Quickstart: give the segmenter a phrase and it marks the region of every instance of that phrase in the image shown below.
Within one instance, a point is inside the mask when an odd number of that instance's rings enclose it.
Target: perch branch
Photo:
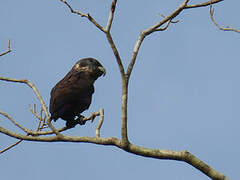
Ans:
[[[210,17],[212,21],[216,26],[217,28],[223,31],[231,31],[235,32],[240,33],[240,30],[233,28],[227,27],[223,27],[221,26],[215,21],[214,16],[214,7],[213,9],[212,5],[210,5],[210,9],[209,14],[210,12]]]
[[[85,117],[83,120],[84,121],[89,121],[93,122],[95,118],[95,117],[100,116],[100,112],[93,112],[89,117]]]
[[[89,143],[105,145],[115,146],[127,152],[131,153],[145,157],[148,157],[158,159],[175,160],[179,161],[183,161],[189,164],[202,172],[212,179],[215,180],[229,180],[226,176],[221,173],[218,172],[196,157],[187,151],[177,151],[157,149],[151,149],[138,146],[135,145],[130,143],[127,148],[124,145],[120,139],[113,137],[106,138],[90,137],[70,136],[66,136],[56,137],[58,136],[43,137],[29,136],[16,133],[13,132],[2,127],[0,127],[0,132],[12,137],[28,141],[53,142],[74,142]]]
[[[8,42],[8,47],[7,51],[4,52],[0,54],[0,56],[6,55],[7,54],[11,52],[10,41],[9,39]]]
[[[39,128],[35,131],[25,128],[19,124],[12,118],[7,114],[1,111],[0,110],[0,114],[1,114],[7,118],[14,124],[21,129],[28,135],[35,136],[50,135],[55,134],[53,130],[49,131],[40,131]],[[104,114],[104,110],[102,109],[100,109],[99,112],[95,112],[90,115],[89,117],[86,117],[82,120],[85,121],[93,121],[96,116],[100,116],[100,119],[97,127],[100,131],[101,125],[98,125],[101,124],[102,124]],[[62,132],[67,130],[71,128],[64,127],[56,130],[59,132]]]

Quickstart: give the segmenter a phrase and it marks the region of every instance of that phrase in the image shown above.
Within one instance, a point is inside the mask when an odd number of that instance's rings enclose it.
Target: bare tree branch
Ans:
[[[9,82],[22,83],[28,85],[33,91],[37,97],[42,106],[42,108],[46,116],[48,123],[48,125],[53,131],[57,136],[62,136],[62,134],[58,132],[54,126],[52,124],[50,120],[50,117],[48,113],[47,107],[40,94],[34,84],[30,82],[27,80],[22,80],[9,78],[3,77],[0,76],[0,80],[1,80]]]
[[[137,55],[140,47],[144,39],[147,35],[149,35],[154,32],[159,31],[159,27],[168,22],[170,23],[174,17],[175,17],[186,7],[189,0],[185,0],[180,6],[169,15],[165,17],[160,21],[148,29],[147,30],[143,30],[140,34],[133,50],[133,52],[130,63],[127,70],[126,77],[127,75],[127,77],[128,82],[133,68],[136,61]],[[166,25],[165,28],[161,29],[163,30],[167,29],[168,25]]]
[[[89,14],[85,14],[79,11],[74,10],[69,3],[65,0],[59,0],[62,2],[67,5],[68,8],[70,9],[71,13],[79,15],[82,17],[85,17],[86,18],[91,22],[98,28],[102,31],[105,32],[105,30],[101,25],[97,23],[93,17]]]
[[[10,40],[8,40],[8,47],[7,51],[6,51],[2,53],[0,53],[0,57],[1,56],[5,55],[11,52],[10,44]]]
[[[187,151],[176,151],[157,149],[151,149],[138,146],[131,144],[128,145],[127,149],[122,142],[122,141],[117,138],[113,137],[107,138],[89,137],[71,136],[64,136],[60,137],[54,136],[48,137],[44,137],[28,136],[15,133],[2,127],[0,127],[0,132],[12,137],[29,141],[55,142],[74,142],[89,143],[115,146],[128,152],[131,153],[142,156],[147,157],[159,159],[175,160],[179,161],[183,161],[191,165],[205,174],[214,180],[229,180],[226,176],[218,172],[196,157]]]
[[[110,32],[111,27],[113,19],[116,6],[117,0],[115,0],[112,2],[111,9],[107,23],[106,28],[106,32]]]
[[[43,117],[43,110],[41,107],[40,114],[40,115],[37,114],[36,109],[36,104],[34,104],[33,109],[30,105],[30,111],[39,121],[39,122],[38,126],[37,131],[39,131],[47,127],[46,120],[46,116]]]
[[[176,20],[176,21],[171,20],[170,22],[173,23],[177,23],[181,20]],[[164,18],[166,17],[166,16],[160,13],[159,14],[160,16]]]
[[[223,27],[221,26],[215,21],[214,16],[214,7],[213,9],[212,5],[210,5],[210,9],[209,14],[210,12],[210,17],[212,21],[216,26],[217,28],[223,31],[231,31],[235,32],[240,33],[240,30],[233,28],[227,27]]]
[[[225,1],[223,0],[211,0],[203,3],[192,5],[188,5],[183,9],[186,9],[195,8],[208,6],[212,4],[218,3],[222,1]]]
[[[158,28],[154,31],[162,31],[166,30],[169,26],[170,23],[172,23],[170,19],[163,28]]]
[[[17,123],[15,120],[6,113],[0,110],[0,114],[4,116],[8,119],[16,126],[22,130],[26,133],[30,132],[28,131],[31,131]]]
[[[14,147],[23,141],[24,140],[19,139],[21,140],[19,140],[6,148],[0,151],[0,155],[1,154],[5,152]]]
[[[28,129],[24,127],[18,123],[11,117],[6,113],[0,110],[0,114],[4,116],[8,119],[15,125],[21,129],[28,135],[34,136],[47,135],[55,134],[53,130],[49,131],[39,131],[42,129],[37,128],[37,131],[35,131]],[[100,116],[100,119],[96,129],[98,129],[99,132],[101,127],[101,126],[103,122],[104,114],[104,110],[102,109],[100,109],[99,112],[95,112],[90,115],[89,117],[86,117],[82,120],[85,121],[89,121],[94,122],[92,121],[96,118],[94,117]],[[56,130],[59,132],[62,132],[66,130],[71,129],[71,128],[64,127]]]
[[[99,115],[100,117],[99,122],[96,128],[96,137],[100,138],[100,130],[102,126],[104,119],[104,109],[100,109],[99,111]]]

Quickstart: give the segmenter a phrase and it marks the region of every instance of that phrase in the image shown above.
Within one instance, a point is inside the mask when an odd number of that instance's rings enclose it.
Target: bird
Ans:
[[[90,105],[92,100],[92,96],[94,92],[94,82],[101,76],[105,76],[106,72],[105,68],[101,64],[98,60],[89,57],[89,58],[80,59],[65,76],[65,77],[56,84],[52,89],[50,95],[50,101],[49,110],[51,115],[50,119],[55,121],[60,118],[66,121],[66,127],[70,128],[74,127],[78,124],[83,125],[86,121],[81,120],[85,117],[80,114],[88,109]]]

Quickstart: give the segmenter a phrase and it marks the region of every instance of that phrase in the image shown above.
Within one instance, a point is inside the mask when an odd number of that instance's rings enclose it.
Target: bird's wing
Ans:
[[[79,102],[73,104],[80,104],[82,103],[78,101],[87,101],[91,102],[91,95],[93,94],[94,90],[93,84],[84,79],[79,78],[76,74],[74,74],[68,73],[62,80],[58,82],[52,90],[51,92],[50,107],[50,112],[51,114],[57,111],[62,108],[62,106],[66,105],[67,104],[71,104],[74,102]],[[81,102],[84,103],[86,102]]]

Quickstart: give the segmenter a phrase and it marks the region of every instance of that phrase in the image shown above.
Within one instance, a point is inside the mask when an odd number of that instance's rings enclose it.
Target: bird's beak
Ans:
[[[100,66],[98,66],[98,68],[103,74],[104,77],[106,75],[106,71],[104,67]]]

